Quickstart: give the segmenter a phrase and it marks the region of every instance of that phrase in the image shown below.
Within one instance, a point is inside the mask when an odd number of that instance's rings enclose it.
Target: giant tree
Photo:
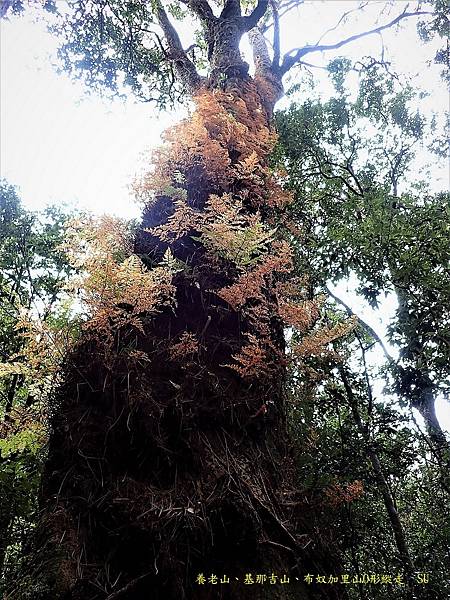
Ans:
[[[338,60],[329,65],[336,87],[335,96],[326,103],[308,100],[302,105],[292,104],[288,110],[278,114],[280,137],[279,156],[287,168],[292,188],[296,191],[297,199],[290,207],[293,222],[297,219],[303,224],[306,243],[298,246],[302,264],[315,262],[312,271],[319,287],[330,280],[336,282],[353,272],[358,280],[357,292],[376,308],[382,293],[394,292],[399,303],[396,318],[389,326],[390,341],[401,348],[399,360],[395,361],[383,347],[395,382],[394,390],[423,416],[431,440],[441,451],[449,448],[436,416],[434,402],[437,394],[448,392],[448,341],[449,246],[448,242],[449,198],[445,192],[433,194],[413,170],[418,147],[437,133],[434,119],[429,123],[417,109],[418,93],[397,79],[388,68],[372,60],[360,62],[352,68],[349,61]],[[359,92],[353,103],[345,85],[349,74],[359,71]],[[447,150],[436,137],[431,148],[444,156]],[[364,133],[368,123],[372,126],[370,137]]]
[[[135,186],[144,204],[142,224],[134,236],[110,220],[84,236],[73,251],[85,274],[83,298],[90,312],[83,338],[66,358],[64,382],[55,393],[48,458],[42,489],[42,524],[35,543],[36,553],[14,597],[50,599],[181,598],[276,598],[345,597],[345,585],[305,586],[303,576],[307,570],[330,574],[338,570],[330,528],[317,526],[312,509],[296,488],[294,467],[285,428],[284,391],[286,361],[283,325],[297,327],[301,339],[290,354],[305,357],[347,331],[351,325],[343,324],[311,331],[318,317],[318,302],[308,296],[305,282],[291,279],[292,259],[289,243],[279,238],[273,222],[291,198],[281,187],[282,174],[269,169],[268,158],[276,140],[271,113],[283,93],[283,77],[310,53],[338,48],[370,33],[378,33],[410,16],[426,14],[426,10],[406,8],[372,29],[329,44],[298,47],[280,56],[280,14],[302,2],[279,3],[262,0],[244,7],[238,0],[211,5],[207,0],[185,0],[179,3],[104,0],[71,2],[54,28],[63,41],[59,56],[68,70],[86,75],[87,83],[117,91],[126,83],[140,96],[163,105],[188,96],[195,106],[191,116],[167,132],[164,147],[155,154],[153,169]],[[187,17],[196,23],[195,42],[185,50],[176,27]],[[240,53],[239,42],[247,32],[253,49],[254,76]],[[274,32],[270,55],[263,31]],[[46,7],[55,10],[55,2],[45,2]],[[260,573],[260,583],[250,581]]]

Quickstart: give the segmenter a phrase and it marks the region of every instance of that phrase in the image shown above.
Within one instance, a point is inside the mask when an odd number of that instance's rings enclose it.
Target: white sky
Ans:
[[[29,16],[0,22],[1,55],[0,60],[0,175],[19,188],[20,195],[27,207],[38,209],[50,203],[63,203],[99,213],[107,212],[125,217],[139,217],[139,209],[127,188],[148,157],[150,148],[158,145],[161,132],[180,116],[173,113],[157,113],[151,105],[132,101],[107,101],[94,96],[85,96],[80,84],[71,82],[66,75],[57,75],[52,66],[57,41],[47,32],[43,23],[33,23]],[[449,101],[445,86],[439,76],[439,68],[429,62],[435,53],[436,45],[422,45],[417,38],[415,19],[409,19],[401,27],[383,32],[386,58],[393,62],[393,70],[410,76],[414,85],[430,93],[419,106],[425,114],[435,110],[440,114],[449,109]],[[282,30],[285,49],[315,43],[326,30],[335,25],[341,15],[356,4],[349,0],[313,0],[290,14]],[[345,47],[336,53],[310,54],[307,62],[324,65],[335,56],[342,55],[354,59],[369,55],[381,56],[381,36],[373,35]],[[338,289],[346,301],[382,335],[389,318],[395,309],[392,299],[388,299],[382,311],[376,314],[343,286]],[[349,21],[324,39],[323,43],[331,43],[359,31],[372,28],[383,3],[372,0],[367,13]],[[449,188],[448,171],[433,158],[434,164],[431,175],[433,191]],[[317,79],[319,93],[325,97],[331,92],[324,71],[318,69],[313,71]],[[437,407],[441,423],[450,431],[449,403],[440,400]],[[405,1],[396,0],[390,14],[386,14],[380,22],[388,21],[404,9]],[[421,156],[417,164],[423,170],[428,157]],[[248,47],[244,40],[242,46],[244,53]]]

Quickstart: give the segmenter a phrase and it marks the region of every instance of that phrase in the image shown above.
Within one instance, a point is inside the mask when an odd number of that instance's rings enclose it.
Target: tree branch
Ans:
[[[304,3],[304,0],[288,0],[285,2],[281,2],[278,6],[278,16],[279,20],[286,14],[292,10],[292,9],[297,8]],[[260,24],[260,28],[263,33],[267,32],[274,24],[273,20],[261,25]]]
[[[271,8],[273,17],[274,30],[273,35],[273,56],[272,67],[274,70],[278,70],[280,66],[280,27],[277,0],[271,0],[270,3]]]
[[[344,23],[346,19],[351,13],[362,10],[368,5],[368,2],[362,2],[358,7],[345,12],[341,16],[337,23],[331,28],[324,32],[317,42],[316,45],[320,44],[325,37],[331,32],[336,30],[343,21]]]
[[[194,93],[198,90],[202,83],[202,79],[198,73],[193,63],[186,55],[184,51],[178,34],[169,19],[162,5],[161,0],[156,0],[156,5],[158,22],[162,29],[169,48],[169,57],[173,62],[179,78],[185,87],[190,93]]]
[[[385,24],[375,28],[349,37],[334,44],[316,45],[301,47],[303,48],[293,49],[286,53],[283,59],[283,62],[280,68],[281,75],[283,75],[307,54],[314,52],[319,52],[337,49],[347,44],[369,35],[376,34],[395,25],[404,19],[412,16],[427,15],[434,14],[429,11],[423,11],[407,12],[407,7],[405,7],[404,11],[391,21]],[[294,52],[295,54],[291,56]]]
[[[271,69],[271,62],[265,38],[258,27],[251,29],[248,34],[253,53],[253,58],[255,65],[255,72],[263,76],[266,75]]]
[[[313,68],[325,70],[328,70],[326,66],[321,65],[317,65],[310,63],[306,61],[299,61],[298,65],[303,66],[309,68]],[[311,73],[308,68],[309,73]]]
[[[269,0],[258,0],[257,5],[250,15],[242,17],[243,29],[244,31],[248,31],[254,28],[258,24],[259,20],[263,17],[267,10],[269,4]]]
[[[140,583],[145,579],[151,575],[151,573],[146,573],[134,579],[127,584],[125,586],[109,595],[106,600],[115,600],[122,597],[129,592],[135,589],[138,585]]]
[[[354,393],[347,371],[341,364],[338,369],[355,423],[360,434],[364,441],[365,450],[372,466],[379,490],[382,496],[392,529],[397,548],[406,573],[408,577],[407,585],[410,585],[410,578],[414,570],[414,566],[411,558],[402,523],[396,507],[394,498],[391,487],[385,475],[379,456],[374,447],[371,441],[367,427],[362,420],[358,405],[358,400]]]
[[[194,14],[198,16],[200,20],[207,24],[211,22],[217,20],[213,13],[212,9],[207,0],[181,0],[181,2],[190,8]]]
[[[391,356],[382,340],[373,328],[364,321],[357,315],[358,323],[376,342],[379,343],[389,363],[389,364],[393,365],[395,362],[394,358]],[[351,309],[343,300],[338,297],[325,285],[326,292],[338,303],[344,308],[349,316],[355,315]]]
[[[223,19],[237,17],[241,18],[241,7],[240,0],[226,0],[224,7],[220,15],[220,18]]]

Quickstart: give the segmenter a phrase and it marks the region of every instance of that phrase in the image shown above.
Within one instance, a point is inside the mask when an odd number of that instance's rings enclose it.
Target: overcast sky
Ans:
[[[47,33],[44,22],[34,23],[29,15],[4,21],[0,25],[1,40],[0,175],[19,188],[20,195],[27,207],[41,208],[49,203],[63,203],[99,213],[107,212],[126,217],[136,217],[140,214],[128,188],[134,176],[149,160],[149,149],[158,144],[161,132],[181,114],[157,113],[151,105],[132,101],[107,101],[94,96],[86,96],[80,84],[71,82],[66,75],[57,75],[53,66],[57,40]],[[308,58],[313,64],[324,65],[336,55],[344,55],[354,59],[367,55],[380,56],[382,39],[386,50],[386,59],[393,62],[393,69],[410,77],[413,84],[428,92],[429,96],[422,100],[421,110],[429,115],[433,110],[441,114],[448,109],[448,96],[437,67],[429,63],[437,46],[420,44],[417,36],[415,19],[409,19],[399,28],[368,37],[347,46],[338,53],[312,54]],[[318,41],[323,32],[335,25],[341,15],[356,3],[348,1],[334,0],[305,2],[305,5],[287,19],[283,29],[283,50]],[[372,28],[382,3],[372,0],[367,12],[330,33],[323,42],[331,43],[359,31]],[[396,305],[392,298],[387,300],[380,316],[361,304],[352,293],[350,282],[346,299],[381,334]],[[434,191],[448,188],[448,171],[433,159],[432,186]],[[318,92],[325,97],[331,90],[324,73],[318,69],[313,71],[318,83]],[[439,400],[438,409],[441,422],[450,430],[449,404]],[[404,8],[405,2],[397,0],[390,14],[383,19],[390,20]],[[419,158],[419,170],[429,158],[424,155]],[[188,44],[189,28],[185,28],[184,41]],[[243,52],[249,51],[245,39],[242,45]],[[342,286],[339,293],[346,293],[346,287]]]

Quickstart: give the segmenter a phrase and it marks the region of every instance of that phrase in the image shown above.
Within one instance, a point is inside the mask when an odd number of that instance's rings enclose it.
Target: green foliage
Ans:
[[[0,286],[2,297],[12,302],[11,294],[24,307],[31,308],[35,302],[52,299],[58,291],[61,283],[66,280],[69,268],[63,253],[57,249],[64,240],[64,223],[67,217],[58,207],[49,207],[39,215],[23,209],[14,187],[1,180],[0,188]]]
[[[57,207],[49,207],[40,214],[29,212],[22,207],[15,188],[4,181],[0,181],[0,355],[2,363],[13,360],[22,349],[24,341],[17,331],[17,326],[24,310],[29,311],[45,320],[54,312],[61,297],[62,286],[71,271],[63,252],[59,249],[64,239],[64,226],[67,216]],[[3,394],[7,394],[4,388],[0,388]]]
[[[430,583],[425,586],[416,586],[415,597],[425,600],[431,600],[448,593],[447,573],[449,565],[448,542],[450,538],[445,507],[448,502],[448,493],[443,486],[440,473],[427,441],[417,430],[408,415],[392,404],[389,396],[375,399],[367,375],[364,354],[356,343],[341,342],[336,348],[344,358],[351,354],[352,373],[348,373],[352,394],[351,402],[335,363],[318,359],[309,362],[309,371],[291,373],[289,421],[294,442],[299,486],[317,508],[319,520],[332,519],[343,566],[343,573],[386,573],[394,576],[404,568],[398,552],[377,476],[369,458],[369,450],[376,453],[405,530],[409,549],[413,559],[415,572],[431,572]],[[405,600],[405,588],[395,586],[349,587],[349,598],[369,597],[373,600]],[[339,493],[356,481],[362,484],[363,493],[349,502]],[[357,427],[355,413],[360,416],[362,428]]]
[[[224,218],[218,226],[206,227],[200,239],[204,246],[225,259],[233,261],[239,269],[244,270],[257,264],[266,254],[270,244],[274,240],[275,230],[270,230],[257,218],[253,219],[250,223],[241,222],[238,220],[227,220]]]
[[[415,154],[429,126],[413,106],[416,94],[406,86],[401,86],[377,64],[361,70],[358,94],[353,102],[346,96],[340,79],[337,88],[337,96],[326,102],[307,100],[301,105],[295,104],[277,116],[281,139],[276,159],[287,168],[291,188],[295,191],[296,201],[292,207],[292,220],[303,225],[306,244],[297,244],[299,263],[319,281],[338,281],[355,273],[361,282],[358,292],[375,308],[381,295],[394,292],[399,300],[397,315],[389,330],[391,341],[400,347],[403,367],[416,367],[419,353],[422,369],[432,374],[433,384],[447,390],[449,382],[449,327],[448,294],[450,278],[447,268],[450,257],[450,198],[448,193],[430,194],[423,183],[402,192]],[[331,68],[333,78],[344,77],[349,68],[335,61]]]
[[[364,493],[354,501],[336,505],[335,525],[347,572],[395,572],[404,569],[379,483],[370,456],[375,452],[405,531],[407,545],[417,571],[431,571],[431,583],[416,589],[416,598],[431,599],[448,595],[449,540],[450,536],[445,509],[449,491],[446,455],[415,427],[407,407],[424,409],[425,397],[432,408],[436,391],[448,392],[450,381],[449,329],[450,253],[450,194],[444,193],[431,194],[424,182],[414,182],[413,160],[430,132],[436,135],[434,122],[427,123],[416,107],[419,95],[390,75],[385,66],[367,60],[353,67],[342,58],[330,64],[330,75],[335,87],[335,96],[324,102],[307,97],[276,116],[280,139],[273,163],[286,169],[289,186],[295,196],[286,233],[295,248],[298,272],[310,276],[311,295],[328,285],[356,276],[359,285],[356,292],[376,310],[383,295],[396,294],[399,308],[387,331],[391,342],[399,348],[399,361],[389,360],[380,368],[369,367],[369,354],[377,339],[363,324],[356,331],[352,342],[340,343],[335,361],[314,359],[307,362],[303,371],[292,373],[291,426],[299,447],[297,454],[299,479],[316,501],[327,502],[330,490],[343,489],[354,480],[362,481]],[[371,587],[371,599],[405,598],[405,589]],[[374,393],[374,380],[380,377],[389,384],[383,395]],[[351,598],[366,597],[367,589],[351,589]],[[354,92],[348,81],[358,76],[358,88]],[[341,372],[346,370],[350,393],[344,384]]]
[[[81,79],[86,85],[86,90],[104,93],[108,96],[123,95],[130,92],[140,100],[155,102],[161,109],[183,100],[184,91],[175,77],[170,56],[162,37],[156,16],[156,3],[134,0],[109,0],[101,3],[96,0],[71,0],[65,3],[57,3],[51,19],[50,29],[60,40],[58,55],[60,68],[76,79]],[[167,7],[168,12],[176,24],[186,19],[187,12],[177,1]],[[205,64],[205,42],[197,46],[193,59],[200,68]]]
[[[20,431],[5,439],[0,439],[0,454],[1,458],[8,458],[17,453],[23,453],[28,452],[33,455],[36,455],[37,451],[39,451],[42,445],[42,432],[39,431],[39,428],[35,429],[28,428],[28,429]]]
[[[448,37],[450,26],[450,6],[447,0],[432,0],[434,14],[432,20],[420,21],[417,26],[419,34],[422,40],[429,41],[436,36],[443,39],[444,45],[436,52],[435,59],[435,63],[443,65],[442,72],[443,77],[450,81],[450,59]]]
[[[64,239],[64,227],[67,217],[59,208],[51,207],[39,214],[24,209],[14,187],[2,180],[0,184],[0,364],[0,413],[0,571],[5,578],[13,566],[27,531],[32,526],[36,509],[37,493],[43,461],[45,434],[42,402],[46,393],[45,382],[29,376],[30,367],[23,355],[27,340],[20,333],[24,310],[41,319],[48,331],[58,332],[65,328],[71,317],[62,289],[71,271],[63,253],[59,248]],[[40,361],[37,355],[32,360]]]

